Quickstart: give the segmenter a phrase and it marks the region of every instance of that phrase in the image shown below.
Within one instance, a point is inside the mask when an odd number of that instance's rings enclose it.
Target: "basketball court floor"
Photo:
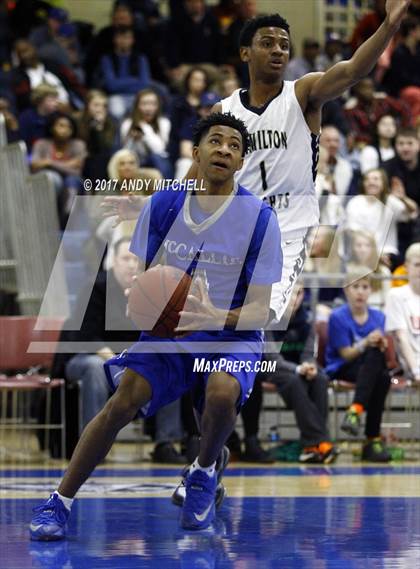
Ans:
[[[2,464],[0,468],[0,569],[20,569],[37,568],[60,569],[143,568],[152,569],[279,569],[283,568],[346,569],[360,568],[413,569],[420,567],[420,460],[413,460],[384,466],[364,465],[341,454],[337,463],[329,467],[274,464],[266,467],[233,462],[226,472],[225,479],[228,495],[211,529],[192,533],[179,528],[178,521],[180,510],[171,504],[170,496],[179,478],[179,468],[153,465],[145,462],[130,464],[105,462],[82,489],[73,507],[67,541],[42,543],[29,540],[27,527],[34,506],[47,497],[62,475],[65,463],[54,461],[41,466]]]

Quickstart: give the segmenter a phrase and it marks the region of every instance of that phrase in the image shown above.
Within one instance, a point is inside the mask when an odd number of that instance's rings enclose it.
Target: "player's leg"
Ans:
[[[86,426],[76,447],[66,472],[58,488],[58,494],[54,493],[46,503],[36,509],[37,513],[32,520],[30,527],[32,539],[45,540],[61,539],[65,536],[67,519],[70,511],[71,502],[76,493],[94,469],[105,457],[109,451],[119,431],[134,418],[139,409],[150,401],[152,393],[150,385],[144,378],[132,370],[127,368],[124,373],[117,390],[97,416]]]
[[[241,392],[241,387],[236,378],[224,372],[210,374],[206,386],[204,410],[201,421],[201,428],[202,436],[200,442],[200,454],[189,470],[186,480],[186,496],[183,507],[181,521],[183,527],[187,529],[202,529],[209,526],[214,519],[215,511],[215,500],[217,484],[216,461],[222,451],[224,444],[234,427],[237,415],[237,405]]]
[[[273,284],[270,305],[272,312],[275,313],[275,317],[270,327],[274,330],[286,330],[291,316],[292,307],[289,302],[295,285],[303,269],[304,263],[312,244],[312,233],[309,229],[302,231],[301,236],[296,236],[292,239],[283,239],[282,244],[283,265],[281,281]]]

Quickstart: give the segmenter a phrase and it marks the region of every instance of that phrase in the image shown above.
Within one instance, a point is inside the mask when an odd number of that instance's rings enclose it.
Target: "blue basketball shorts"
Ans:
[[[104,363],[107,379],[113,392],[117,389],[124,371],[128,368],[145,378],[152,388],[152,397],[148,404],[139,410],[138,417],[146,417],[154,415],[160,408],[178,399],[186,392],[192,391],[194,406],[199,413],[203,413],[206,386],[209,375],[215,371],[225,371],[239,382],[241,392],[236,406],[238,412],[251,394],[257,372],[256,367],[261,360],[263,347],[263,334],[259,332],[244,332],[225,331],[221,332],[197,332],[184,337],[183,341],[229,343],[226,353],[189,353],[178,350],[173,353],[157,351],[152,353],[149,347],[147,354],[141,343],[164,342],[177,342],[179,340],[158,338],[142,333],[139,341],[128,350]],[[234,352],[228,349],[240,345],[240,350]]]

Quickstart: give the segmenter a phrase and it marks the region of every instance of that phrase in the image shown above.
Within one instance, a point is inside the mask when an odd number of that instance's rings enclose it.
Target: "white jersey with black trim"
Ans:
[[[295,81],[284,81],[281,92],[260,108],[250,106],[248,91],[243,89],[236,90],[231,96],[221,101],[223,113],[230,112],[245,123],[250,134],[250,147],[241,170],[236,173],[235,178],[236,182],[268,203],[276,211],[283,238],[290,236],[319,223],[319,208],[314,183],[318,158],[319,136],[311,133],[295,94]]]

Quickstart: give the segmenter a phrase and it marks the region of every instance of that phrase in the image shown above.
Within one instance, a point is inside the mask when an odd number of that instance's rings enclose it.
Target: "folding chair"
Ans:
[[[31,353],[27,351],[31,342],[58,342],[59,330],[49,328],[57,328],[57,321],[62,325],[62,319],[43,318],[39,320],[43,328],[35,331],[36,317],[16,316],[18,317],[0,317],[0,448],[4,445],[6,430],[11,430],[16,436],[19,431],[43,429],[45,434],[45,445],[48,449],[49,431],[53,429],[61,430],[63,457],[65,457],[65,392],[63,379],[51,379],[47,373],[41,373],[41,369],[50,369],[53,357],[53,349],[46,353]],[[45,392],[45,424],[36,424],[30,416],[30,393],[35,392]],[[51,424],[51,389],[60,389],[61,422],[57,424]],[[23,437],[21,444],[23,449],[27,449],[28,437]]]

